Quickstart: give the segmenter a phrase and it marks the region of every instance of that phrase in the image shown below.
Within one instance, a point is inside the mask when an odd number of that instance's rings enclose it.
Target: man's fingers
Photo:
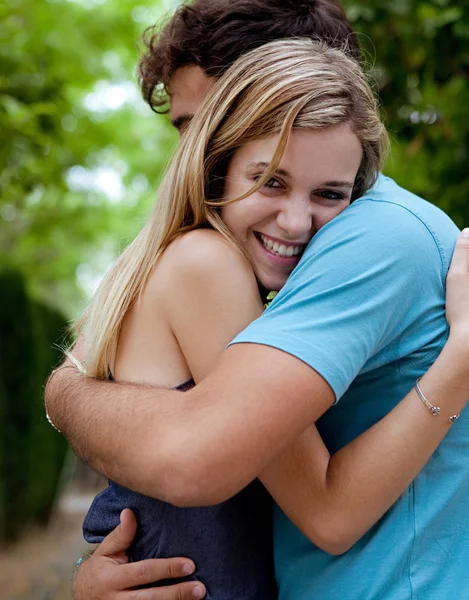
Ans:
[[[137,528],[137,523],[134,513],[129,509],[125,509],[121,514],[119,526],[110,533],[97,548],[94,555],[101,556],[112,556],[126,551],[132,542],[135,536]]]
[[[469,271],[469,228],[465,228],[459,235],[451,263],[449,274],[467,274]]]
[[[197,582],[187,582],[172,586],[157,588],[152,588],[141,590],[137,590],[125,593],[121,596],[118,597],[124,600],[199,600],[205,598],[206,591],[203,585]]]
[[[159,559],[148,559],[120,566],[113,579],[115,587],[122,590],[149,584],[170,579],[185,577],[192,574],[195,570],[195,566],[193,562],[187,558],[175,557],[177,558]]]

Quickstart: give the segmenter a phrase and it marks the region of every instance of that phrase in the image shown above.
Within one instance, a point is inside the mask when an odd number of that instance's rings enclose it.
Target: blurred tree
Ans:
[[[145,27],[160,18],[165,7],[159,2],[146,2],[93,0],[65,1],[8,0],[0,8],[0,129],[2,137],[0,152],[0,266],[17,268],[26,276],[32,294],[73,313],[82,304],[85,294],[125,240],[132,236],[144,218],[154,198],[156,182],[172,146],[171,133],[165,118],[157,118],[140,98],[136,84],[135,67],[138,56],[136,43]]]
[[[402,185],[440,206],[462,227],[469,224],[469,170],[468,165],[469,131],[469,3],[465,0],[395,0],[391,2],[383,0],[344,0],[344,5],[355,28],[362,33],[362,40],[368,62],[373,65],[373,73],[377,80],[389,131],[393,139],[393,146],[386,171]]]
[[[0,410],[2,414],[0,442],[0,479],[2,483],[0,534],[0,540],[14,537],[19,531],[25,512],[25,493],[28,487],[29,437],[32,421],[30,407],[32,398],[39,395],[40,385],[36,386],[36,376],[35,345],[29,298],[26,293],[23,278],[15,272],[0,272],[0,283],[3,289],[0,306],[0,378],[1,384]]]
[[[68,446],[66,439],[51,427],[45,417],[43,398],[43,388],[52,368],[58,366],[62,359],[62,352],[58,349],[70,344],[70,336],[67,330],[67,323],[62,314],[39,302],[31,302],[32,329],[35,354],[34,386],[35,392],[29,399],[29,414],[31,421],[28,438],[28,459],[25,468],[27,476],[27,487],[24,492],[24,501],[23,505],[24,515],[23,522],[32,519],[46,524],[52,511]]]
[[[13,539],[23,532],[33,521],[47,522],[52,509],[63,464],[68,447],[65,438],[53,430],[45,418],[43,403],[43,386],[52,367],[59,363],[60,353],[55,344],[67,341],[64,336],[67,323],[62,315],[37,301],[32,301],[28,296],[23,275],[10,270],[0,272],[0,287],[2,291],[0,299],[0,416],[0,524],[0,542]]]

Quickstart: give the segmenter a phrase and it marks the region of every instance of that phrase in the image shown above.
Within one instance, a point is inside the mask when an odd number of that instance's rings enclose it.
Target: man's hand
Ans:
[[[199,582],[193,581],[164,587],[141,589],[135,588],[162,580],[187,576],[194,572],[195,566],[191,560],[185,558],[151,559],[129,564],[126,552],[135,535],[137,524],[133,512],[127,509],[122,512],[120,525],[106,537],[91,557],[84,561],[79,568],[74,581],[73,588],[75,600],[191,600],[204,598],[206,593],[205,587]]]

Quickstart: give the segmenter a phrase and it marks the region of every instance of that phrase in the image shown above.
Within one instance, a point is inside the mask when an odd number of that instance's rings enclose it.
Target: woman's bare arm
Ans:
[[[449,416],[461,412],[469,398],[469,367],[460,362],[464,355],[469,359],[468,342],[463,345],[456,341],[449,340],[439,357],[420,382],[421,388],[432,403],[441,407],[441,415],[435,419],[413,390],[385,417],[336,453],[330,456],[316,428],[309,428],[260,475],[260,479],[285,513],[311,541],[328,553],[340,555],[352,547],[385,513],[417,476],[450,428]]]

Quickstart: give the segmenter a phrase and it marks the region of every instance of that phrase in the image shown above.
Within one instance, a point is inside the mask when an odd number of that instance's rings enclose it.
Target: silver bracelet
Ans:
[[[440,407],[432,405],[425,396],[422,391],[419,385],[421,378],[416,381],[414,388],[419,397],[425,405],[431,412],[432,416],[438,416],[441,411]],[[457,421],[460,415],[456,414],[449,417],[448,421],[452,424]]]
[[[58,429],[52,421],[46,409],[46,411],[45,415],[48,422],[57,432],[62,433],[61,430]]]

